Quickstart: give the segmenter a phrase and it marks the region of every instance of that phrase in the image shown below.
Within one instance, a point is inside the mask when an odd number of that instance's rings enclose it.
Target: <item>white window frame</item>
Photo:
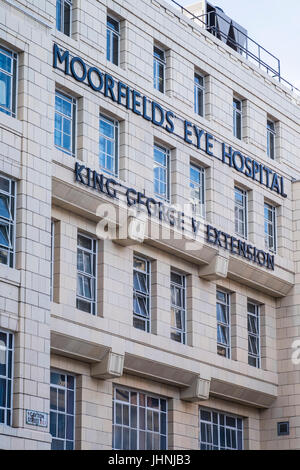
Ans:
[[[202,117],[205,117],[205,107],[206,103],[205,96],[206,89],[205,88],[205,76],[197,72],[195,72],[194,77],[194,110],[196,114]],[[199,101],[199,93],[201,94],[202,98],[203,113],[201,114],[200,110]],[[203,85],[202,85],[195,80],[199,78],[203,80]]]
[[[248,361],[249,365],[250,365],[257,368],[261,368],[261,340],[260,317],[261,309],[260,305],[252,301],[248,300],[247,303],[247,311],[248,333]],[[250,341],[250,337],[252,337],[256,339],[257,343],[258,354],[254,354],[250,352],[249,345]],[[249,327],[249,317],[253,317],[256,319],[257,325],[257,333],[250,332]],[[249,312],[249,305],[252,305],[254,307],[255,313]],[[255,365],[249,363],[250,359],[250,357],[254,359],[256,361],[256,365],[254,366]]]
[[[147,431],[151,432],[152,436],[154,434],[159,435],[159,441],[163,437],[165,437],[166,445],[166,449],[161,449],[162,450],[168,450],[168,400],[164,397],[154,394],[132,389],[125,388],[125,387],[116,385],[113,390],[113,444],[112,446],[114,450],[123,450],[115,447],[115,428],[118,427],[129,430],[129,443],[131,444],[130,434],[130,430],[133,430],[137,432],[137,450],[142,450],[140,447],[140,432]],[[148,422],[147,410],[157,412],[159,413],[159,427],[160,431],[157,433],[147,429]],[[122,423],[117,423],[116,418],[117,417],[116,408],[117,404],[128,406],[129,408],[128,415],[129,413],[129,426]],[[145,429],[140,428],[140,410],[144,408],[140,403],[141,395],[145,395]],[[130,411],[132,406],[136,406],[137,410],[137,426],[135,428],[130,425],[131,421],[131,415]],[[158,410],[147,406],[147,398],[159,399],[160,403],[160,409]],[[129,393],[129,401],[116,400],[116,396],[117,390]],[[163,412],[166,416],[166,434],[161,433],[161,415]],[[131,394],[137,394],[137,405],[131,405]],[[161,399],[165,402],[166,411],[161,411]],[[122,408],[122,420],[123,422],[124,412]],[[145,436],[145,442],[147,442],[147,436]],[[130,449],[127,450],[133,450],[129,444]],[[122,442],[123,440],[123,431],[122,433]],[[159,449],[152,449],[155,450],[161,450]]]
[[[0,216],[0,223],[2,222],[4,226],[8,225],[8,235],[10,246],[8,249],[3,246],[3,251],[8,251],[8,260],[7,264],[1,263],[11,268],[15,268],[16,243],[16,207],[17,203],[16,190],[17,183],[12,179],[5,176],[0,173],[0,180],[2,179],[8,182],[9,186],[9,192],[0,189],[0,195],[2,195],[9,199],[9,208],[10,218],[8,219]],[[0,245],[0,250],[2,249]]]
[[[17,101],[18,95],[18,54],[8,48],[4,47],[0,44],[0,51],[3,55],[8,57],[11,61],[11,68],[10,72],[4,69],[0,69],[3,74],[10,77],[11,87],[9,100],[10,104],[9,108],[3,107],[5,106],[0,106],[0,111],[16,119],[18,105]]]
[[[276,152],[276,125],[274,121],[270,119],[267,119],[267,154],[270,159],[275,160]],[[272,148],[271,142],[271,138],[273,141],[273,154],[271,150]]]
[[[166,51],[158,46],[154,45],[153,52],[153,59],[154,63],[153,68],[153,77],[154,89],[164,94],[165,93],[166,85]],[[160,79],[159,70],[161,66],[163,71],[162,89],[160,89]],[[157,56],[160,55],[164,57],[162,58]],[[157,50],[157,55],[155,55],[155,54]]]
[[[133,311],[133,323],[135,319],[145,321],[145,329],[141,329],[133,325],[135,328],[139,329],[148,333],[151,332],[151,261],[145,258],[138,255],[134,255],[134,263],[136,259],[137,260],[142,261],[146,266],[146,271],[140,270],[133,265],[133,276],[135,272],[136,272],[146,277],[146,281],[148,289],[148,295],[145,295],[142,291],[137,291],[133,284],[133,299],[135,295],[145,298],[146,305],[148,305],[148,316],[146,317],[138,314]]]
[[[6,346],[3,347],[0,342],[0,360],[2,359],[1,355],[5,354],[6,370],[6,375],[0,375],[0,379],[5,380],[6,394],[6,406],[0,408],[0,411],[4,411],[4,422],[0,422],[0,424],[7,426],[12,426],[13,397],[14,373],[14,335],[10,332],[0,329],[0,333],[6,336]],[[8,369],[9,359],[11,353],[11,362],[10,375]],[[10,381],[10,396],[8,396],[8,385]]]
[[[171,310],[175,309],[175,324],[176,322],[176,310],[181,310],[182,325],[182,329],[177,328],[171,324],[171,339],[179,344],[185,344],[187,343],[186,339],[187,335],[187,312],[186,303],[187,305],[186,298],[186,275],[180,273],[173,269],[172,268],[170,275]],[[172,287],[180,289],[181,293],[181,299],[182,307],[178,307],[178,306],[172,303]],[[182,281],[182,284],[179,284],[172,280],[172,274],[180,277]],[[177,341],[176,339],[172,338],[172,334],[177,334],[179,333],[181,337],[181,341]]]
[[[216,308],[217,309],[217,305],[220,304],[224,306],[227,312],[228,318],[228,322],[223,322],[220,320],[218,320],[218,311],[216,311],[217,317],[217,354],[225,358],[231,359],[231,294],[220,289],[217,289]],[[226,328],[228,333],[228,344],[222,343],[218,341],[218,331],[219,327],[224,328]],[[225,302],[222,301],[218,299],[218,293],[219,293],[226,296],[226,298]],[[226,353],[226,355],[225,356],[218,351],[218,347],[219,348],[225,349]]]
[[[275,254],[277,253],[277,207],[272,205],[265,201],[264,206],[264,226],[265,242],[265,246],[267,250]],[[268,226],[272,226],[274,244],[273,248],[270,244],[270,240],[269,233],[266,232],[266,223]],[[265,216],[265,212],[267,208],[272,214],[272,219],[271,223]]]
[[[73,9],[72,0],[56,0],[56,29],[67,36],[70,37],[72,36],[72,23]],[[70,34],[67,34],[65,31],[64,12],[64,8],[65,4],[69,5],[70,9],[70,24],[69,26]],[[60,7],[61,23],[58,28],[57,10],[59,8],[57,7],[58,3],[60,3]]]
[[[219,411],[206,408],[199,408],[199,450],[244,450],[244,421],[242,417]],[[227,430],[235,433],[237,446],[238,448],[238,434],[241,433],[242,445],[241,449],[236,448],[228,447],[227,442]],[[202,434],[202,428],[201,424],[205,426],[205,434],[207,434],[207,430],[209,427],[210,433],[209,431],[210,438],[204,440]],[[224,428],[224,432],[225,446],[221,448],[221,428]],[[236,419],[236,425],[234,426],[227,425],[226,419]],[[210,413],[210,420],[205,419],[201,417],[201,412]],[[218,443],[213,443],[213,438],[217,436]],[[241,430],[238,426],[238,420],[241,421]],[[222,417],[224,421],[224,426],[221,422]],[[218,433],[213,433],[215,427],[217,432]]]
[[[170,167],[171,153],[170,149],[167,148],[155,143],[154,145],[153,154],[153,160],[154,164],[153,168],[154,186],[154,194],[160,199],[166,202],[170,202],[170,196],[171,198],[170,189]],[[162,181],[161,179],[157,180],[155,177],[155,169],[156,167],[160,168],[165,172],[166,178],[166,193],[167,193],[165,197],[159,193],[155,193],[155,181]],[[165,166],[161,164],[162,163],[156,161],[155,156],[155,149],[165,154],[166,158],[166,164]]]
[[[107,49],[107,55],[106,53],[107,60],[117,66],[120,66],[120,60],[121,38],[121,24],[120,20],[115,17],[111,14],[107,13],[107,24],[106,22],[107,29],[107,41],[106,45]],[[118,42],[118,62],[117,64],[113,61],[114,55],[114,37],[116,37]],[[119,30],[117,31],[109,26],[109,19],[113,20],[114,22],[118,23],[118,26]],[[110,56],[109,54],[110,51]]]
[[[192,210],[193,214],[198,215],[204,218],[206,217],[206,168],[190,163],[190,180],[191,200]],[[191,177],[191,170],[198,172],[201,183],[196,183]],[[193,194],[197,188],[202,196],[200,199],[193,197]]]
[[[239,236],[246,240],[248,237],[248,191],[244,190],[237,186],[235,186],[234,189],[234,193],[235,223],[235,233]],[[243,203],[239,204],[236,199],[236,194],[237,192],[241,195],[243,199]],[[243,212],[243,221],[239,217],[237,220],[237,211],[240,212],[241,209]],[[240,230],[240,227],[243,223],[245,230],[244,231]],[[238,230],[236,230],[236,224],[238,221]]]
[[[71,144],[71,151],[62,146],[55,144],[56,129],[54,124],[54,143],[56,148],[70,156],[75,157],[76,155],[77,128],[77,99],[63,92],[56,88],[55,93],[55,101],[57,96],[58,97],[64,100],[69,102],[71,105],[71,117],[68,116],[61,112],[56,109],[56,103],[55,106],[55,118],[57,114],[58,115],[67,120],[71,121],[71,138],[70,136]],[[63,126],[61,130],[57,130],[63,134]]]
[[[114,160],[114,170],[112,173],[106,166],[102,166],[100,157],[101,153],[100,141],[99,139],[99,166],[101,170],[108,174],[112,176],[118,177],[119,171],[119,163],[120,131],[120,125],[119,121],[108,116],[104,114],[100,113],[99,120],[99,131],[100,139],[102,137],[106,140],[105,149],[106,147],[105,156],[105,162],[107,162],[107,155],[109,155],[107,151],[107,141],[111,142],[114,150],[114,154],[112,157]],[[101,133],[101,120],[112,126],[114,130],[114,135],[113,139]]]
[[[60,390],[65,392],[65,410],[64,412],[57,410],[51,409],[51,403],[50,406],[50,415],[49,413],[50,420],[49,427],[49,431],[53,439],[64,442],[64,450],[68,450],[66,448],[67,441],[72,443],[74,448],[70,450],[75,450],[75,445],[76,441],[75,437],[76,427],[76,376],[67,372],[55,370],[56,369],[50,369],[50,389],[55,388],[56,390]],[[53,436],[51,433],[51,426],[50,428],[51,420],[51,414],[55,413],[56,417],[56,425],[58,429],[58,415],[65,415],[65,438],[61,438],[57,436]],[[67,416],[73,416],[73,439],[72,441],[66,438],[67,426]],[[51,374],[65,375],[66,379],[66,385],[64,386],[53,384],[51,378]],[[74,403],[73,414],[67,412],[68,410],[68,401],[67,403],[68,395],[68,390],[73,391],[74,395]],[[72,377],[74,380],[74,390],[67,387],[68,381],[68,377]]]
[[[79,276],[90,279],[91,281],[92,299],[79,295],[78,291],[78,287],[77,285],[76,304],[77,309],[86,313],[96,316],[97,314],[97,240],[78,231],[77,242],[77,284]],[[87,273],[78,269],[78,253],[80,249],[84,253],[90,255],[91,259],[92,274]],[[90,241],[92,245],[92,249],[88,249],[83,247],[79,245],[79,237],[82,237]],[[79,302],[81,301],[90,304],[90,312],[87,312],[79,307]]]
[[[243,104],[242,100],[239,99],[234,97],[233,100],[233,134],[237,139],[242,140],[243,134]],[[239,115],[240,117],[240,129],[238,129],[238,121],[237,116]],[[237,105],[239,105],[241,109],[238,109]],[[240,138],[239,135],[239,130],[240,132]]]

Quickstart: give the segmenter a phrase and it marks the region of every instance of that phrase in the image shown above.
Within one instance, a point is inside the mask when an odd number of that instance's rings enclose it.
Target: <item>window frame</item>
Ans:
[[[170,171],[171,161],[171,150],[168,148],[156,143],[154,143],[153,154],[153,172],[154,192],[155,196],[161,200],[167,203],[169,203],[171,199],[170,177],[171,169]],[[160,168],[164,169],[166,176],[166,197],[162,196],[162,195],[155,192],[155,181],[157,181],[161,182],[161,179],[157,180],[155,177],[155,167],[157,166]],[[166,166],[164,166],[160,163],[155,160],[155,149],[165,154],[166,158]]]
[[[160,445],[162,437],[165,437],[166,449],[153,449],[156,450],[168,450],[168,399],[164,397],[150,392],[150,393],[120,385],[115,385],[113,388],[113,407],[112,430],[112,446],[113,450],[126,450],[124,449],[118,449],[115,445],[115,427],[121,427],[122,429],[136,430],[137,434],[137,450],[140,450],[140,432],[145,432],[145,443],[147,442],[146,437],[147,431],[150,431],[152,435],[157,434],[159,435]],[[155,411],[155,409],[147,406],[147,398],[158,399],[160,404],[158,414],[159,412],[159,433],[156,433],[152,430],[147,430],[147,417],[148,419],[147,410],[149,409]],[[128,405],[129,426],[117,423],[116,416],[117,418],[116,408],[116,404]],[[136,428],[131,427],[131,407],[136,405],[137,411],[137,421]],[[129,401],[116,400],[116,394],[117,390],[129,393]],[[145,429],[140,428],[140,410],[144,408],[145,410]],[[161,434],[161,414],[165,414],[166,424],[166,434]],[[137,393],[137,404],[135,405],[131,403],[131,393]],[[145,395],[145,407],[140,405],[140,395]],[[161,403],[162,399],[165,403],[166,411],[161,410]],[[131,440],[129,434],[130,449],[131,451]],[[122,409],[122,419],[123,417],[123,407]]]
[[[250,300],[248,300],[247,303],[247,320],[248,342],[248,364],[259,369],[261,368],[261,330],[260,326],[261,320],[261,306],[257,303]],[[257,342],[258,355],[255,355],[252,353],[250,353],[249,346],[249,342],[250,336],[256,338]],[[249,316],[254,317],[256,318],[257,322],[257,328],[258,332],[255,334],[250,332],[249,329]],[[249,305],[251,305],[255,307],[255,315],[251,312],[249,312]],[[251,357],[256,360],[256,365],[254,366],[255,365],[249,363],[250,357]]]
[[[231,353],[232,355],[231,346],[231,293],[224,291],[221,289],[217,289],[216,294],[216,308],[217,330],[217,354],[222,357],[224,358],[231,359]],[[227,310],[228,318],[228,323],[225,323],[219,320],[218,319],[218,309],[217,305],[220,304],[224,305]],[[219,342],[218,337],[218,332],[219,326],[227,328],[228,334],[228,344],[224,344]],[[218,300],[218,295],[219,293],[226,296],[226,299],[225,304],[222,300]],[[222,348],[226,350],[226,354],[225,356],[218,351],[219,348]]]
[[[71,37],[72,35],[72,27],[73,7],[73,1],[71,0],[56,0],[56,29],[67,36],[67,37]],[[70,7],[70,22],[69,26],[70,34],[65,33],[64,8],[65,4],[69,5]],[[57,5],[58,5],[59,1],[61,6],[60,11],[61,19],[61,23],[58,28],[57,8],[58,9]]]
[[[174,269],[171,269],[170,274],[170,301],[171,313],[174,308],[175,312],[175,324],[176,322],[176,310],[181,310],[181,319],[183,315],[183,322],[182,320],[183,327],[181,330],[175,327],[171,324],[171,330],[170,335],[171,339],[179,344],[187,345],[187,290],[186,292],[187,286],[187,276],[179,272]],[[183,306],[180,308],[172,303],[172,287],[180,289],[181,293],[181,300]],[[177,275],[175,276],[180,276],[182,280],[182,284],[179,284],[172,280],[172,274]],[[172,337],[172,333],[179,333],[181,337],[181,341],[180,342],[173,338]],[[172,314],[171,316],[171,322],[172,320]]]
[[[10,219],[5,218],[0,216],[0,223],[2,220],[3,224],[8,224],[9,230],[9,241],[11,244],[11,248],[3,248],[3,251],[7,250],[8,261],[6,264],[0,262],[0,266],[2,263],[3,265],[11,268],[15,268],[16,248],[16,217],[17,195],[17,182],[12,178],[7,177],[0,172],[0,178],[9,182],[9,192],[0,189],[0,195],[3,194],[4,196],[9,198],[9,212],[11,216]],[[13,204],[13,210],[11,209]]]
[[[264,202],[264,226],[265,244],[265,248],[272,253],[275,254],[277,253],[277,207],[267,202]],[[270,240],[269,233],[266,232],[266,223],[268,224],[268,228],[271,225],[272,227],[273,236],[274,242],[274,248],[270,247],[270,243],[269,242]],[[272,215],[272,223],[270,224],[270,223],[269,219],[266,219],[265,214],[266,208],[271,211]]]
[[[205,108],[206,102],[205,95],[206,91],[205,82],[205,77],[202,73],[195,72],[194,75],[194,110],[196,114],[204,118],[205,116]],[[199,97],[199,93],[200,92],[202,97],[202,101],[203,113],[199,112],[200,108]],[[195,80],[200,77],[203,81],[203,85],[202,85]]]
[[[276,158],[276,124],[273,120],[268,118],[267,121],[267,154],[270,159],[275,160]],[[273,153],[272,150],[271,139],[273,139]],[[273,129],[271,128],[273,125]]]
[[[76,304],[76,308],[82,312],[87,313],[93,316],[97,316],[97,299],[98,295],[97,291],[98,267],[97,265],[98,261],[98,246],[97,239],[78,231],[77,236],[77,275]],[[78,276],[85,277],[91,280],[91,289],[94,290],[94,298],[90,299],[87,298],[78,294]],[[94,274],[89,274],[79,270],[78,267],[78,256],[79,250],[84,251],[82,252],[87,253],[91,256],[91,260],[92,272],[94,264]],[[79,237],[82,237],[86,239],[91,241],[92,249],[90,250],[79,245]],[[90,304],[90,312],[87,312],[79,307],[79,301],[85,302]]]
[[[154,45],[153,50],[153,79],[154,89],[158,91],[163,94],[165,94],[166,88],[166,50],[156,45]],[[158,72],[160,67],[162,67],[163,75],[162,81],[160,82],[160,76]],[[159,57],[160,53],[164,57],[162,58]],[[160,89],[160,83],[163,83],[162,84],[162,89]]]
[[[107,13],[106,20],[106,46],[107,50],[106,57],[107,61],[119,67],[120,65],[121,43],[121,21],[110,13]],[[114,51],[113,42],[114,36],[116,36],[118,43],[118,61],[117,65],[113,60],[114,56]],[[113,21],[114,22],[118,23],[119,30],[117,31],[111,28],[109,24],[109,19]],[[111,47],[108,47],[108,40],[109,42],[109,46]],[[110,52],[110,58],[109,55],[109,50]]]
[[[120,145],[120,121],[116,119],[110,117],[100,112],[99,117],[99,168],[104,172],[114,177],[118,178],[119,174],[119,167]],[[101,138],[102,137],[109,141],[113,143],[114,153],[114,171],[112,172],[106,167],[101,166],[100,157],[101,159],[101,146],[100,142]],[[109,124],[113,127],[114,133],[114,137],[113,139],[101,133],[101,122],[102,120]],[[108,153],[105,151],[105,162],[107,162],[107,157]]]
[[[0,422],[0,424],[5,426],[12,427],[13,402],[14,384],[14,364],[15,342],[15,336],[12,332],[0,329],[0,333],[6,335],[6,362],[7,366],[6,375],[0,375],[0,378],[5,381],[6,385],[6,406],[9,401],[9,408],[8,406],[0,408],[0,412],[3,409],[5,418],[3,423]],[[9,357],[11,351],[11,377],[9,377],[8,369]],[[10,380],[10,396],[8,400],[8,387],[7,385]]]
[[[75,450],[76,440],[76,394],[76,375],[68,372],[50,368],[50,402],[49,409],[50,407],[49,414],[49,433],[52,437],[51,444],[51,451],[52,449],[52,443],[53,439],[60,440],[58,441],[63,441],[64,445],[64,450],[68,450],[66,448],[67,441],[72,442],[73,444],[73,450]],[[51,434],[51,413],[55,413],[56,415],[60,414],[65,416],[65,435],[66,437],[67,425],[67,416],[73,416],[73,427],[74,425],[73,434],[73,441],[71,441],[65,437],[64,439],[56,437]],[[66,399],[65,402],[65,413],[58,410],[51,410],[51,388],[56,388],[56,390],[65,390],[65,399],[69,397],[68,396],[68,390],[73,391],[74,395],[74,401],[73,414],[67,413],[68,407],[68,403]],[[66,384],[68,384],[68,378],[71,377],[74,379],[74,390],[70,389],[66,386],[57,385],[52,383],[51,376],[53,374],[62,375],[66,375]]]
[[[248,191],[243,189],[236,185],[234,187],[234,202],[235,224],[235,234],[239,236],[246,240],[248,239]],[[236,225],[237,221],[236,214],[236,210],[237,208],[240,212],[241,208],[243,211],[243,219],[242,223],[243,223],[245,228],[244,233],[240,232],[239,231],[240,226],[237,231],[236,229]],[[242,195],[243,201],[243,205],[238,205],[236,198],[236,193],[238,192]],[[238,225],[239,227],[241,223],[240,219],[238,219],[238,220]]]
[[[239,416],[229,413],[203,407],[199,407],[199,450],[243,450],[244,448],[244,421],[243,417]],[[233,449],[234,448],[227,447],[227,430],[233,431],[235,432],[237,448]],[[210,429],[211,443],[202,441],[202,434],[201,425],[209,425]],[[200,412],[210,413],[211,417],[210,421],[203,419]],[[221,428],[224,428],[224,432],[225,446],[221,448]],[[227,418],[235,419],[236,421],[235,426],[227,425]],[[241,434],[242,444],[242,448],[238,449],[238,435],[239,431]],[[218,437],[218,444],[214,444],[213,441],[214,437]],[[242,421],[241,422],[241,429],[239,429],[238,424],[238,420]],[[214,414],[218,415],[217,416],[217,422],[214,422]],[[217,434],[214,433],[214,426],[217,426]],[[209,449],[204,449],[200,446],[210,446]],[[221,417],[223,417],[224,424],[221,424]],[[206,432],[207,434],[207,427]]]
[[[133,284],[133,303],[134,301],[134,296],[137,291],[139,296],[146,298],[146,304],[148,304],[148,317],[143,317],[142,315],[138,315],[134,310],[134,304],[133,307],[133,322],[134,323],[135,318],[138,320],[145,320],[145,329],[143,330],[137,327],[133,324],[135,329],[149,333],[151,332],[151,261],[148,259],[138,255],[134,255],[133,260],[133,280],[135,272],[137,272],[146,276],[148,287],[148,294],[147,296],[141,292],[135,290],[134,283]],[[142,271],[137,268],[135,268],[134,264],[135,260],[139,260],[145,263],[147,271]]]
[[[55,121],[54,124],[54,145],[57,149],[70,156],[74,158],[76,157],[77,143],[77,100],[74,96],[69,95],[57,88],[55,91],[55,101],[57,96],[62,99],[69,102],[71,105],[71,118],[61,112],[56,110],[56,102],[55,105],[55,120],[56,118],[56,114],[60,115],[64,119],[68,119],[71,123],[71,151],[65,148],[60,146],[55,143],[56,132]],[[64,136],[63,130],[56,129]]]
[[[12,60],[11,69],[10,73],[5,70],[1,68],[0,71],[11,78],[10,102],[10,109],[3,106],[0,106],[0,112],[4,112],[3,113],[14,118],[17,118],[18,100],[18,54],[12,50],[0,44],[0,53],[2,53],[8,57]]]
[[[192,210],[193,214],[198,215],[199,215],[204,218],[206,217],[206,168],[203,167],[195,164],[194,163],[190,163],[190,182],[191,200]],[[203,201],[202,202],[198,199],[192,197],[193,189],[192,184],[196,186],[200,191],[202,194]],[[196,183],[192,180],[191,175],[191,171],[192,169],[196,171],[197,171],[201,178],[202,182],[200,185],[200,183]],[[197,209],[197,207],[202,209],[198,213],[196,207]]]
[[[240,140],[242,140],[243,136],[243,100],[239,99],[240,98],[233,97],[233,133],[234,137]],[[237,116],[238,114],[240,117],[240,129],[238,129],[238,124],[237,126],[238,121]],[[237,105],[240,105],[240,109],[238,109]],[[240,138],[239,136],[240,133]]]

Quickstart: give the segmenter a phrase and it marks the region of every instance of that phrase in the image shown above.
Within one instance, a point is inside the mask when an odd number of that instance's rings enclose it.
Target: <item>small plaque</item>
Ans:
[[[30,410],[26,410],[26,424],[34,426],[46,428],[48,425],[48,417],[47,413],[44,413],[36,411]]]

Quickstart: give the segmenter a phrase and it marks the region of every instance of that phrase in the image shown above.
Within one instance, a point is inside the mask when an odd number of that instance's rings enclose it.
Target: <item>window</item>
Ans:
[[[75,156],[76,128],[76,99],[66,95],[56,90],[55,101],[55,146],[66,153],[70,155]]]
[[[162,93],[166,92],[165,91],[165,68],[166,66],[165,51],[158,48],[159,47],[154,47],[154,88]]]
[[[167,403],[166,399],[161,398],[134,391],[127,390],[120,388],[114,389],[113,412],[113,450],[167,450]]]
[[[116,20],[109,16],[107,18],[107,60],[118,66],[120,61],[119,62],[120,46],[120,22]]]
[[[227,358],[231,358],[230,318],[230,294],[221,291],[217,291],[217,301],[216,305],[217,309],[217,354]]]
[[[204,409],[200,409],[200,450],[243,450],[243,419],[238,417]]]
[[[9,116],[16,117],[16,110],[17,88],[17,54],[4,48],[0,45],[0,110]]]
[[[247,238],[247,222],[248,224],[247,217],[247,192],[235,186],[235,233],[245,239]]]
[[[186,342],[186,296],[185,292],[186,284],[186,280],[185,276],[171,271],[171,339],[180,343],[185,344]]]
[[[290,433],[290,428],[288,420],[287,422],[278,422],[277,425],[277,435],[280,436],[288,436]]]
[[[276,231],[276,207],[272,206],[269,204],[265,203],[264,206],[264,221],[265,241],[265,245],[266,249],[272,252],[276,253],[277,248]]]
[[[89,237],[79,234],[78,235],[77,258],[77,309],[96,315],[96,269],[97,247],[97,241]]]
[[[14,339],[12,334],[0,330],[0,423],[6,425],[11,426],[12,414],[12,400],[13,394],[12,390],[13,370],[13,352],[14,346],[13,341]]]
[[[195,113],[203,117],[204,117],[205,103],[205,77],[201,75],[195,73],[194,78],[194,97],[195,109]]]
[[[138,329],[148,332],[150,331],[150,266],[151,268],[150,262],[144,259],[134,256],[133,283],[133,326]]]
[[[16,202],[16,183],[12,180],[0,175],[0,263],[8,266],[14,268],[15,246],[15,218]]]
[[[56,28],[60,31],[68,36],[72,35],[71,34],[72,12],[72,0],[56,0]]]
[[[271,159],[275,159],[275,139],[276,135],[275,124],[273,121],[269,120],[267,122],[267,154]]]
[[[51,450],[74,450],[75,436],[75,377],[64,373],[51,371],[50,404],[50,433],[52,436]]]
[[[235,98],[233,100],[233,133],[236,138],[241,139],[242,139],[242,101]]]
[[[197,167],[193,165],[190,165],[190,185],[191,191],[192,209],[193,213],[200,216],[205,217],[205,168]]]
[[[256,304],[248,301],[247,311],[248,309],[248,361],[249,365],[260,368],[260,307]]]
[[[116,176],[118,175],[118,167],[119,145],[119,122],[113,119],[107,117],[103,115],[100,115],[100,141],[99,158],[99,162],[100,168],[111,175]]]
[[[168,202],[170,198],[169,181],[169,171],[170,171],[169,167],[170,163],[170,150],[156,145],[154,147],[154,191],[156,196],[165,201]]]

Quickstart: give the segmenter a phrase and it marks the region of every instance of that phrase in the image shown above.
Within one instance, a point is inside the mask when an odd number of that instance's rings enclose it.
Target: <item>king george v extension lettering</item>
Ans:
[[[75,175],[76,181],[84,185],[92,188],[100,192],[105,194],[114,199],[117,199],[117,191],[115,187],[119,185],[113,178],[108,178],[101,174],[101,175],[87,167],[83,165],[81,165],[77,162],[75,166]]]
[[[207,242],[211,244],[222,248],[232,253],[240,256],[259,265],[259,266],[264,267],[273,271],[275,270],[275,259],[274,255],[271,255],[262,250],[259,250],[255,247],[247,243],[217,229],[209,225],[207,227]]]

